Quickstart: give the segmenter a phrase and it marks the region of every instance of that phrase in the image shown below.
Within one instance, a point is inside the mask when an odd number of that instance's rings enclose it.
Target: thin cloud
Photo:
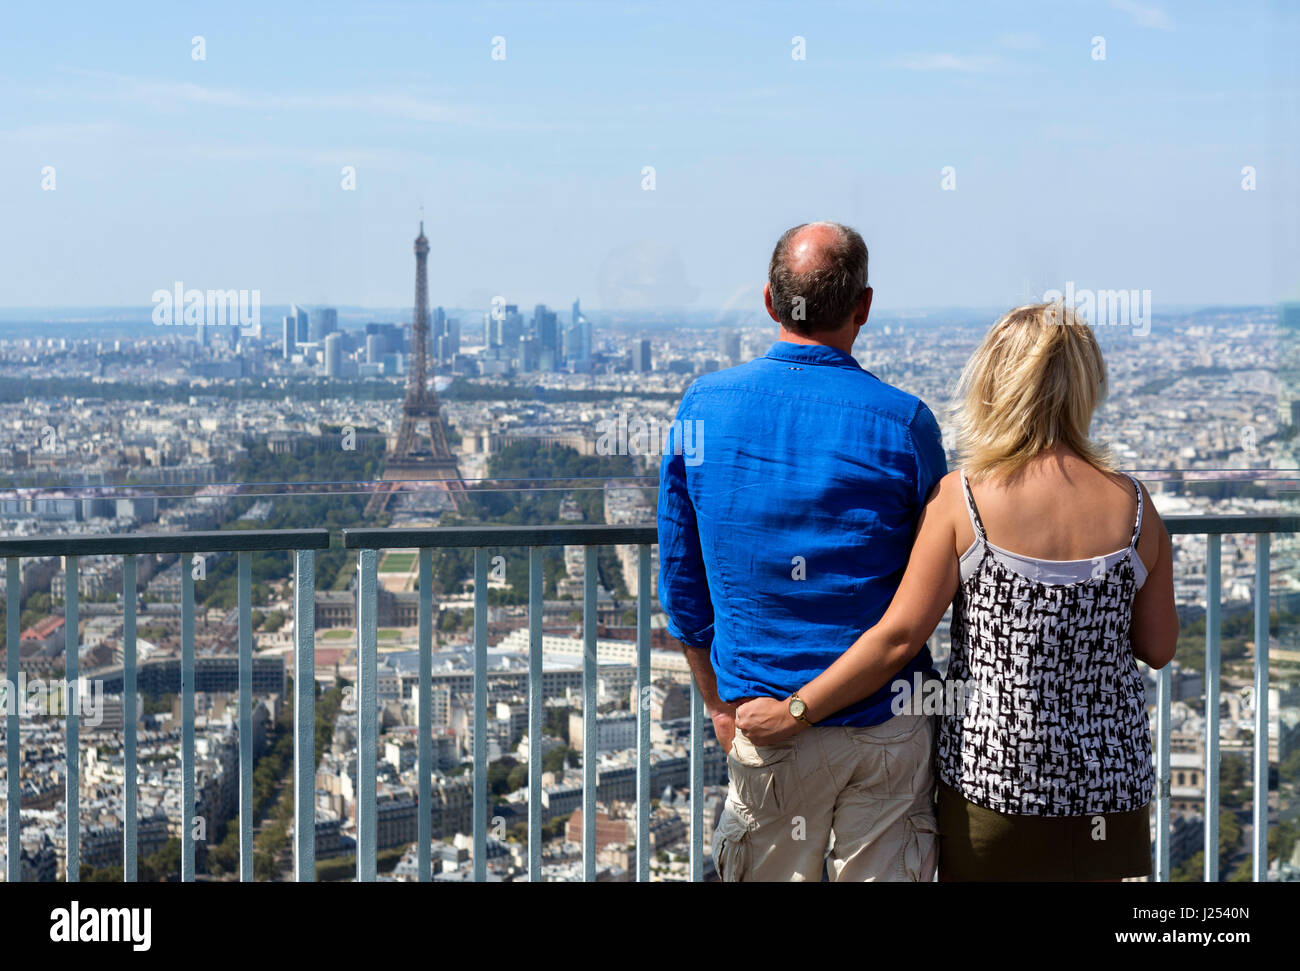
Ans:
[[[1127,14],[1137,26],[1166,30],[1173,30],[1174,26],[1172,20],[1164,10],[1158,7],[1138,3],[1133,0],[1111,0],[1112,8]]]
[[[925,71],[984,72],[998,69],[1003,63],[1001,59],[995,55],[960,55],[948,53],[935,53],[909,56],[895,59],[889,66],[908,70]]]
[[[358,92],[312,95],[266,93],[186,82],[146,78],[79,69],[64,69],[64,73],[94,81],[92,89],[73,92],[75,99],[139,105],[161,112],[178,112],[194,105],[252,111],[337,112],[376,116],[429,124],[450,124],[506,130],[541,130],[548,127],[534,122],[516,123],[491,118],[478,111],[414,96],[409,91],[392,89]],[[56,99],[67,93],[45,90],[40,93],[47,98]]]
[[[1004,47],[1014,50],[1034,50],[1042,47],[1042,39],[1034,32],[1018,32],[1002,35],[999,39],[999,43]]]

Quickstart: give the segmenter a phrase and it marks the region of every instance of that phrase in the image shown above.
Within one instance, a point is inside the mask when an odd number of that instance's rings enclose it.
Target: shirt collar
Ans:
[[[862,370],[857,361],[849,354],[835,348],[824,345],[801,344],[785,341],[777,341],[771,347],[765,356],[772,359],[808,365],[827,365]]]

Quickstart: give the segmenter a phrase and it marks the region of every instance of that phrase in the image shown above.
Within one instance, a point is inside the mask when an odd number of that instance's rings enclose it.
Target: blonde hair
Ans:
[[[1106,396],[1107,374],[1104,358],[1090,327],[1060,302],[1021,306],[1010,311],[995,323],[963,370],[958,391],[959,402],[955,415],[961,464],[970,477],[1012,478],[1041,452],[1061,443],[1095,467],[1106,472],[1115,468],[1108,449],[1091,441],[1088,434],[1093,413]]]

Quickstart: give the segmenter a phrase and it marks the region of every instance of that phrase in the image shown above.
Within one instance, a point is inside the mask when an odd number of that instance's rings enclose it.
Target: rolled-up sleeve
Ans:
[[[657,511],[660,568],[659,579],[659,600],[666,614],[668,633],[690,647],[706,649],[712,646],[714,617],[695,512],[687,488],[685,457],[677,445],[675,428],[661,464]],[[691,395],[688,391],[679,408],[677,417],[681,421],[689,420]]]

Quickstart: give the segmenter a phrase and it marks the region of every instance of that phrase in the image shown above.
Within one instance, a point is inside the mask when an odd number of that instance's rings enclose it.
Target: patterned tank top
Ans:
[[[1130,635],[1132,605],[1137,585],[1134,563],[1142,516],[1142,491],[1133,478],[1139,504],[1132,539],[1126,553],[1107,567],[1108,558],[1096,557],[1091,577],[1075,583],[1043,583],[1018,574],[990,554],[986,536],[964,472],[962,483],[980,557],[977,568],[961,582],[953,604],[948,691],[961,702],[948,706],[940,725],[938,762],[941,779],[971,802],[1002,813],[1039,816],[1074,816],[1135,810],[1149,803],[1153,784],[1152,752],[1143,681],[1133,656]]]

